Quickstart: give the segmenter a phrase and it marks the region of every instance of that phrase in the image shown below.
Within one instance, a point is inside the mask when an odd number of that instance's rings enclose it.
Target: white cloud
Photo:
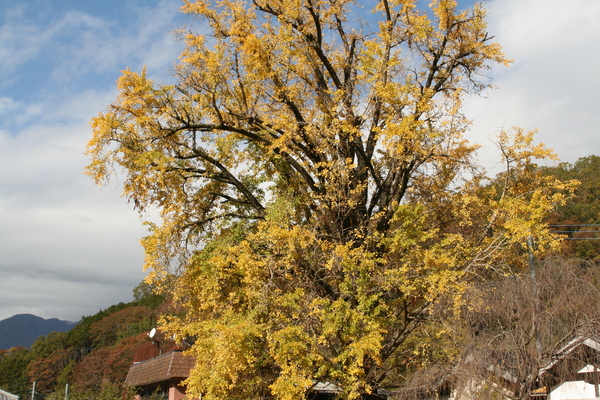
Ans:
[[[0,115],[9,113],[9,112],[13,111],[18,108],[19,108],[19,104],[12,99],[7,97],[0,97]]]
[[[597,128],[600,124],[599,103],[597,93],[600,88],[600,76],[596,73],[600,68],[600,53],[596,51],[600,37],[600,26],[596,22],[600,17],[600,2],[593,0],[576,0],[567,3],[559,0],[494,0],[489,3],[489,31],[503,47],[507,56],[515,60],[511,68],[497,67],[492,69],[493,83],[500,88],[489,93],[489,99],[473,99],[466,109],[474,121],[472,138],[486,144],[485,136],[495,134],[501,129],[516,125],[531,130],[539,128],[537,140],[554,149],[562,160],[571,162],[582,156],[600,153],[600,136]],[[491,150],[485,150],[482,156],[486,161],[493,156]]]
[[[4,284],[0,296],[0,319],[27,312],[41,316],[75,320],[121,301],[131,301],[132,290],[145,274],[142,270],[143,252],[138,240],[147,233],[133,207],[120,197],[121,188],[117,182],[101,189],[82,173],[89,160],[82,154],[91,135],[90,119],[116,98],[114,82],[120,70],[130,66],[136,70],[147,64],[149,75],[163,76],[179,53],[180,45],[174,42],[168,31],[174,28],[179,1],[168,0],[133,11],[137,17],[116,30],[114,21],[71,10],[41,24],[25,18],[24,8],[10,8],[11,15],[0,28],[0,61],[3,54],[11,54],[12,60],[0,62],[3,93],[0,97],[0,240],[0,280]],[[99,78],[109,83],[100,87],[86,80]],[[29,84],[36,78],[41,82],[38,88]]]
[[[6,18],[9,22],[0,27],[0,66],[1,76],[3,80],[9,80],[18,66],[34,57],[43,46],[45,37],[40,33],[40,29],[35,25],[22,20],[22,6],[17,6],[8,10]]]
[[[159,2],[151,2],[124,15],[109,15],[95,16],[72,7],[63,13],[51,12],[44,6],[37,16],[33,6],[29,7],[18,5],[1,10],[8,14],[0,28],[0,88],[18,91],[20,85],[27,88],[34,81],[40,84],[30,94],[49,96],[56,95],[64,96],[69,93],[75,85],[93,87],[112,75],[116,79],[120,71],[128,67],[138,70],[145,66],[151,71],[160,74],[164,73],[176,59],[183,45],[175,39],[171,33],[185,18],[178,10],[181,4],[180,0],[166,0]]]
[[[12,315],[5,307],[25,307],[32,301],[46,293],[48,310],[60,308],[60,304],[75,303],[57,313],[37,315],[70,319],[79,319],[83,305],[93,305],[94,309],[105,308],[119,301],[130,301],[132,288],[142,279],[143,252],[138,240],[147,233],[140,223],[138,216],[120,196],[120,188],[114,187],[99,190],[82,172],[87,160],[83,156],[82,151],[90,129],[84,125],[57,128],[33,127],[17,136],[10,136],[5,133],[0,134],[0,157],[4,166],[11,166],[0,170],[0,254],[0,274],[4,289],[0,296],[0,319]],[[30,292],[30,287],[37,287],[36,295],[23,302],[21,294]],[[101,298],[105,293],[112,293],[105,299]],[[15,284],[7,285],[10,280]]]
[[[133,25],[127,28],[119,27],[118,31],[113,33],[114,25],[76,12],[69,13],[62,24],[64,30],[77,31],[77,40],[67,48],[60,49],[64,54],[62,61],[54,70],[52,76],[58,80],[67,80],[81,72],[112,73],[126,68],[139,69],[143,66],[147,66],[149,70],[163,69],[176,59],[181,47],[170,33],[175,28],[174,21],[177,15],[177,10],[172,1],[159,4],[155,7],[141,10],[136,21],[127,21]]]
[[[83,316],[91,315],[120,301],[129,301],[131,296],[124,297],[123,293],[131,290],[128,282],[107,284],[90,281],[84,282],[65,281],[64,279],[49,279],[46,275],[28,276],[17,274],[13,274],[0,270],[0,279],[3,283],[3,291],[0,295],[1,306],[0,311],[0,321],[16,314],[29,313],[47,318],[54,317],[66,320],[77,321]]]

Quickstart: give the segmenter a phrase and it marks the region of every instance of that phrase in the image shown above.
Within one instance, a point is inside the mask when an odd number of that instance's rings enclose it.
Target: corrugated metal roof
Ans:
[[[160,382],[167,381],[173,378],[187,378],[191,369],[195,363],[195,359],[191,356],[187,356],[183,355],[182,351],[172,351],[160,356],[138,363],[132,365],[129,370],[125,383],[130,386],[143,386]]]

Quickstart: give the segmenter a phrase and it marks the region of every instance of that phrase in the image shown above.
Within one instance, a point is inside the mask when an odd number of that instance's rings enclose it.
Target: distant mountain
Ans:
[[[77,324],[74,322],[60,320],[56,318],[46,319],[30,314],[19,314],[0,321],[0,349],[8,349],[12,347],[19,346],[30,347],[38,337],[47,335],[52,332],[66,332],[72,329]]]

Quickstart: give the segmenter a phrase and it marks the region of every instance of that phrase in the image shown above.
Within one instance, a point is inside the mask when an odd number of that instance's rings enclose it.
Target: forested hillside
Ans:
[[[564,162],[555,167],[547,168],[546,172],[564,180],[576,179],[581,182],[573,197],[569,199],[565,205],[557,207],[557,211],[551,218],[549,222],[553,230],[565,234],[567,239],[563,246],[563,255],[596,260],[600,259],[600,156],[592,155],[586,157],[582,157],[573,163]]]
[[[83,317],[74,328],[67,332],[55,332],[38,338],[29,349],[22,347],[14,347],[0,352],[0,388],[25,398],[31,398],[33,383],[35,381],[35,398],[40,399],[63,395],[68,383],[69,398],[118,398],[123,392],[123,382],[133,358],[134,349],[149,339],[147,333],[155,326],[157,317],[163,304],[163,298],[150,293],[142,283],[134,292],[135,301],[128,303],[119,303],[99,312],[95,315]]]

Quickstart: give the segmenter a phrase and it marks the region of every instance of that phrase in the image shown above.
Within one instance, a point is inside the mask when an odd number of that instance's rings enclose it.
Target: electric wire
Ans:
[[[600,224],[551,224],[548,226],[552,229],[553,228],[563,229],[571,227],[579,228],[588,227],[600,227]],[[595,231],[585,230],[551,230],[551,233],[564,234],[574,235],[575,234],[581,234],[600,233],[600,230]],[[562,240],[600,240],[600,237],[563,237]]]

